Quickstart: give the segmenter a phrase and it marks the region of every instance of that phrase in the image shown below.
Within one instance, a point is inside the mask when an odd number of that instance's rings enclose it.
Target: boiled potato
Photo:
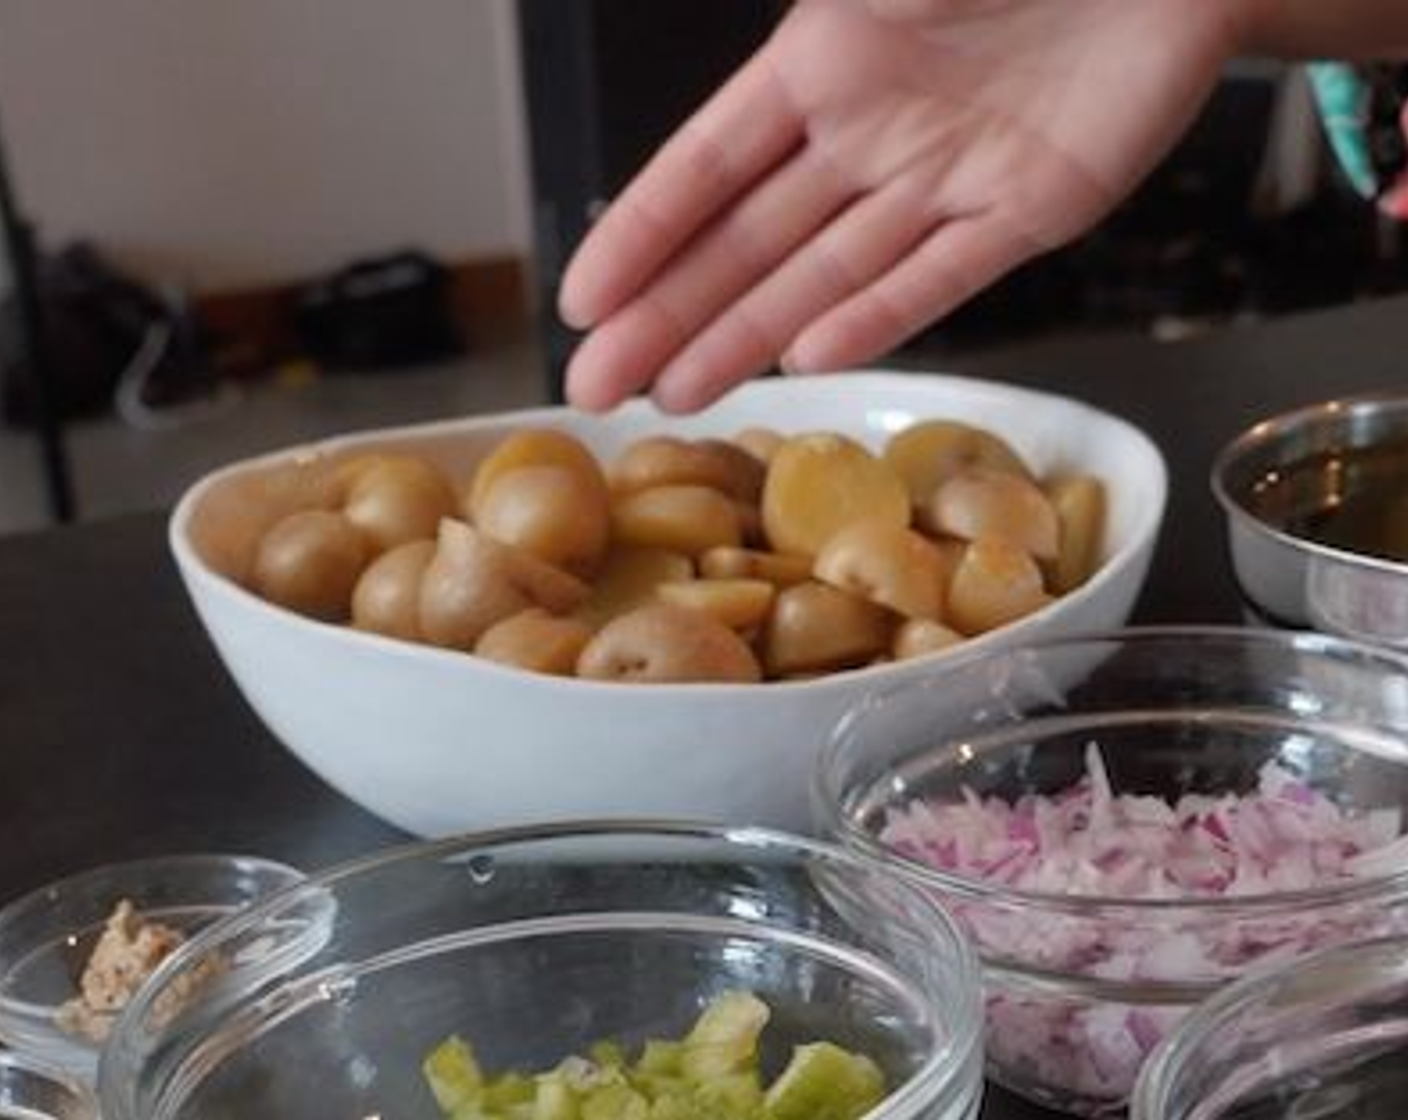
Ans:
[[[557,429],[543,428],[525,428],[508,435],[497,444],[475,470],[468,493],[463,502],[464,512],[471,521],[478,521],[480,504],[491,486],[500,475],[514,469],[529,466],[559,466],[574,472],[587,484],[605,494],[606,484],[604,473],[592,452],[577,438]]]
[[[574,675],[579,655],[593,636],[591,628],[577,619],[555,616],[540,608],[531,608],[494,624],[480,636],[474,648],[474,653],[489,660],[535,672],[560,676]]]
[[[906,660],[949,648],[965,640],[961,634],[940,623],[925,619],[911,618],[902,622],[894,635],[891,651],[894,660]]]
[[[930,420],[917,423],[891,437],[884,450],[883,459],[904,481],[913,503],[922,507],[943,483],[961,473],[974,467],[1007,472],[1032,480],[1031,472],[1016,451],[1000,437],[983,428],[952,420]]]
[[[344,621],[349,615],[353,590],[370,556],[364,535],[341,514],[325,510],[306,510],[290,514],[275,523],[260,539],[252,567],[251,582],[257,593],[276,604],[317,619],[336,622]]]
[[[498,474],[481,496],[475,523],[477,528],[500,541],[522,549],[547,562],[587,579],[599,568],[608,547],[610,535],[610,513],[604,492],[579,471],[553,464],[516,467]]]
[[[705,552],[699,559],[700,575],[710,579],[738,579],[763,580],[777,587],[784,587],[803,582],[811,578],[812,562],[807,556],[778,553],[738,547],[716,547]]]
[[[1051,599],[1044,589],[1040,568],[1027,552],[1003,539],[979,539],[967,547],[953,574],[949,589],[947,622],[964,634],[973,635],[984,633],[1029,614],[1048,603]]]
[[[933,543],[918,533],[888,521],[866,518],[843,527],[829,539],[816,558],[813,569],[816,579],[891,609],[908,618],[939,620],[943,613],[943,601],[947,572],[942,554]]]
[[[577,664],[578,675],[591,680],[634,682],[724,682],[753,683],[762,679],[757,659],[748,645],[728,627],[704,613],[665,603],[659,603],[638,608],[613,620],[600,630],[583,650]]]
[[[415,540],[434,539],[440,519],[455,515],[457,502],[453,488],[439,469],[428,462],[408,456],[388,456],[367,466],[355,475],[349,485],[344,511],[346,518],[359,528],[378,552]]]
[[[932,531],[971,541],[984,538],[1007,540],[1038,559],[1055,560],[1060,548],[1060,524],[1053,503],[1035,483],[1009,472],[971,468],[944,482],[921,510],[920,523]]]
[[[815,556],[834,534],[852,521],[873,517],[904,528],[910,521],[910,502],[903,482],[890,468],[855,441],[834,433],[811,433],[788,439],[775,455],[768,470],[762,501],[763,528],[772,547],[781,552]]]
[[[614,492],[624,494],[667,486],[701,486],[717,490],[744,503],[756,503],[761,493],[766,468],[762,462],[743,448],[721,440],[705,439],[692,441],[670,436],[656,436],[638,440],[626,448],[612,463],[609,470],[609,481]]]
[[[1092,476],[1075,474],[1056,477],[1048,481],[1046,489],[1060,525],[1060,542],[1058,556],[1048,570],[1050,589],[1058,594],[1068,593],[1083,584],[1099,567],[1106,513],[1106,497],[1104,485]]]
[[[352,625],[356,628],[406,640],[417,640],[420,636],[418,615],[421,579],[435,552],[434,540],[411,541],[383,553],[366,568],[357,583],[352,598]]]
[[[762,623],[771,607],[776,591],[773,585],[763,580],[735,579],[701,579],[684,582],[660,584],[655,593],[660,601],[706,613],[735,630],[748,631]]]
[[[610,507],[613,539],[620,544],[637,547],[660,548],[695,557],[713,547],[741,545],[742,529],[735,502],[718,490],[698,485],[666,485],[615,496]]]
[[[691,580],[694,576],[694,565],[690,558],[680,553],[663,549],[626,547],[617,545],[610,550],[590,589],[587,597],[573,612],[574,616],[593,628],[598,628],[614,618],[655,600],[658,587],[666,584]]]
[[[785,437],[773,429],[755,426],[741,430],[732,437],[732,442],[748,452],[765,465],[770,464],[776,453],[785,441]]]
[[[888,649],[896,620],[887,609],[825,584],[812,581],[780,590],[761,638],[763,664],[770,676],[790,676],[849,668],[865,664]]]
[[[423,637],[433,644],[470,652],[485,631],[498,622],[538,605],[556,614],[572,609],[586,597],[587,587],[577,579],[523,551],[500,543],[462,522],[447,519],[441,523],[436,550],[422,578],[417,618]]]

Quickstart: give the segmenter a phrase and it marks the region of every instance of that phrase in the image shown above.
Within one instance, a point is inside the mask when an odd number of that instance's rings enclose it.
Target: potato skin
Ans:
[[[610,488],[617,494],[627,494],[663,486],[692,485],[713,489],[746,504],[756,504],[761,494],[766,468],[760,460],[742,447],[717,439],[690,440],[663,435],[640,439],[628,446],[611,464],[608,474]]]
[[[369,565],[358,580],[352,598],[352,625],[358,629],[410,641],[418,640],[421,636],[418,617],[421,580],[435,552],[434,540],[409,542],[382,554]]]
[[[343,622],[349,617],[353,590],[371,554],[364,535],[341,514],[325,510],[304,510],[287,515],[270,527],[260,539],[251,570],[252,588],[265,599],[296,612],[322,621]]]
[[[742,528],[737,504],[718,490],[698,485],[671,484],[635,491],[612,499],[611,518],[613,539],[620,544],[633,547],[665,549],[694,557],[714,547],[741,546]]]
[[[478,508],[476,527],[499,541],[517,547],[582,578],[590,578],[601,565],[610,540],[610,514],[603,492],[578,472],[559,465],[543,464],[512,468],[499,474],[485,490]]]
[[[943,555],[937,546],[917,532],[887,521],[866,519],[851,523],[832,536],[816,559],[813,570],[816,579],[891,609],[906,617],[938,621],[942,618],[947,571]]]
[[[903,479],[915,506],[923,506],[943,483],[968,469],[975,467],[1004,471],[1032,480],[1032,474],[1020,455],[1003,438],[986,429],[954,420],[934,419],[916,423],[892,436],[886,445],[883,455],[886,462]]]
[[[902,528],[909,525],[911,514],[908,492],[898,474],[854,440],[835,433],[810,433],[790,438],[778,449],[769,467],[761,504],[764,532],[774,550],[814,557],[834,534],[853,521],[868,518],[888,521]]]
[[[761,640],[763,662],[769,676],[786,677],[857,667],[888,651],[896,618],[884,608],[823,583],[807,582],[780,590]]]
[[[558,676],[572,676],[580,654],[592,637],[592,629],[574,618],[555,616],[540,608],[531,608],[496,623],[483,633],[476,644],[473,653],[483,658],[529,671]]]
[[[525,428],[514,432],[502,439],[478,465],[462,501],[463,513],[471,523],[477,521],[481,503],[491,487],[502,474],[519,467],[546,465],[558,466],[573,471],[588,485],[606,494],[606,480],[600,465],[590,450],[577,438],[563,431],[551,428]]]
[[[362,531],[377,552],[382,552],[414,540],[434,539],[440,519],[453,515],[457,505],[454,490],[439,469],[426,461],[408,456],[389,456],[371,462],[353,475],[348,488],[344,512],[347,518]]]
[[[710,682],[755,683],[761,680],[761,667],[749,646],[728,627],[701,612],[659,602],[639,608],[612,620],[584,648],[577,662],[577,675],[589,680],[658,683],[699,683]]]
[[[981,634],[1025,616],[1046,605],[1051,599],[1044,589],[1041,571],[1029,554],[1004,539],[976,540],[966,548],[956,568],[950,585],[947,622],[965,635]]]
[[[435,552],[422,577],[417,617],[423,637],[432,644],[471,652],[482,634],[496,623],[538,605],[556,613],[572,609],[586,596],[586,586],[572,576],[526,553],[496,541],[464,523],[447,519],[442,522]]]

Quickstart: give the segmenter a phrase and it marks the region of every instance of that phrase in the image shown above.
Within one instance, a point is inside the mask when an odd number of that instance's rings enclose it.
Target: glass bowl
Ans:
[[[1131,1120],[1282,1120],[1398,1120],[1408,1114],[1408,941],[1391,938],[1324,951],[1287,968],[1259,973],[1233,985],[1188,1016],[1156,1050],[1142,1072],[1131,1103]]]
[[[0,1120],[98,1120],[97,1102],[88,1086],[57,1067],[29,1056],[12,1052],[0,1052]]]
[[[866,1052],[884,1068],[893,1093],[869,1120],[969,1118],[977,1114],[982,1078],[979,969],[959,932],[931,897],[865,856],[767,831],[683,825],[569,823],[486,833],[399,849],[319,875],[191,941],[129,1006],[103,1056],[98,1083],[104,1120],[198,1120],[235,1115],[277,1115],[286,1119],[437,1114],[421,1070],[427,1054],[451,1034],[468,1040],[487,1071],[542,1070],[604,1038],[632,1048],[649,1038],[679,1037],[712,999],[729,990],[749,989],[772,1008],[763,1054],[764,1070],[792,1043],[821,1038]],[[239,954],[249,943],[266,943],[330,898],[337,916],[323,949],[280,976],[195,1003],[173,1019],[159,1013],[163,997],[207,954]]]
[[[188,934],[260,898],[301,880],[301,872],[280,863],[242,855],[196,854],[154,858],[103,866],[78,873],[31,892],[0,909],[0,1040],[16,1051],[47,1061],[91,1085],[96,1073],[101,1042],[64,1026],[63,1005],[79,995],[79,979],[108,919],[120,901],[129,900],[141,915]]]
[[[988,1075],[1018,1093],[1048,1106],[1093,1115],[1122,1108],[1146,1055],[1188,1009],[1255,964],[1283,961],[1331,944],[1365,939],[1408,927],[1408,869],[1403,858],[1328,885],[1215,893],[1192,898],[1170,889],[1162,899],[1015,889],[985,877],[938,870],[910,844],[904,852],[884,839],[893,814],[921,799],[954,802],[970,793],[1011,802],[1026,794],[1058,795],[1086,776],[1089,745],[1098,744],[1114,790],[1172,802],[1184,794],[1244,794],[1257,789],[1262,766],[1273,760],[1308,798],[1316,790],[1342,811],[1384,810],[1399,829],[1408,799],[1408,661],[1389,652],[1317,635],[1230,629],[1151,629],[1047,642],[965,660],[949,671],[872,696],[841,722],[824,752],[814,791],[821,828],[853,849],[884,857],[938,894],[967,928],[986,966]],[[1013,833],[1014,850],[1031,851],[1038,837]]]

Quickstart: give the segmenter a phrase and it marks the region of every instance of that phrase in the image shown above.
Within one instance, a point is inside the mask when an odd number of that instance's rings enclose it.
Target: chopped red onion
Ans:
[[[1018,890],[1112,901],[1235,899],[1309,890],[1408,867],[1408,842],[1399,808],[1347,811],[1273,761],[1262,766],[1256,790],[1246,794],[1185,794],[1172,804],[1162,798],[1114,793],[1099,748],[1087,747],[1085,776],[1055,795],[1025,795],[1013,803],[964,789],[958,801],[915,800],[890,812],[880,838],[901,853],[950,874]],[[1058,912],[998,898],[956,906],[987,962],[1136,984],[1150,981],[1217,982],[1258,966],[1282,963],[1316,948],[1403,928],[1404,913],[1368,903],[1316,908],[1312,904],[1271,914],[1208,913],[1195,906],[1129,913],[1127,917]],[[1185,1011],[1179,1005],[1100,1002],[994,985],[988,1003],[989,1050],[1000,1075],[1063,1090],[1078,1099],[1120,1101],[1128,1095],[1143,1059]]]

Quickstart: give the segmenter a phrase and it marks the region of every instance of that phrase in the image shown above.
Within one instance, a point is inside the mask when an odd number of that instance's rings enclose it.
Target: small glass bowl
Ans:
[[[97,1103],[89,1087],[61,1069],[27,1055],[0,1051],[0,1120],[98,1120]]]
[[[890,813],[920,799],[959,800],[965,790],[1010,801],[1029,793],[1055,795],[1084,777],[1087,746],[1098,743],[1115,789],[1172,801],[1186,793],[1243,793],[1256,788],[1259,769],[1270,759],[1347,811],[1408,806],[1408,658],[1320,635],[1214,628],[1154,628],[1039,643],[967,659],[948,671],[874,695],[842,721],[824,753],[815,788],[820,827],[849,847],[888,859],[943,898],[970,934],[986,967],[988,1075],[1025,1097],[1058,1109],[1092,1115],[1121,1110],[1148,1053],[1189,1009],[1256,964],[1286,960],[1327,946],[1408,930],[1408,869],[1301,891],[1157,901],[1033,892],[941,871],[881,841]]]
[[[101,1043],[61,1026],[61,1008],[79,994],[79,980],[105,923],[121,900],[129,900],[141,915],[188,934],[262,897],[302,880],[302,874],[289,866],[260,858],[223,854],[198,854],[154,858],[97,867],[40,888],[0,908],[0,1040],[16,1051],[50,1063],[91,1085],[95,1079]]]
[[[492,832],[406,847],[328,872],[204,933],[180,950],[128,1008],[102,1058],[98,1092],[105,1120],[198,1120],[235,1115],[278,1115],[286,1120],[436,1114],[421,1071],[426,1054],[452,1033],[469,1040],[487,1071],[543,1069],[608,1037],[630,1048],[649,1038],[679,1037],[710,1000],[730,989],[750,989],[772,1007],[763,1053],[765,1071],[794,1042],[825,1038],[872,1055],[895,1088],[868,1120],[965,1120],[976,1116],[982,1084],[979,968],[956,927],[932,898],[869,858],[818,843],[759,830],[640,823],[566,824]],[[172,1020],[157,1013],[165,993],[208,953],[234,954],[299,922],[305,908],[330,897],[337,921],[321,951],[286,973],[200,1003]]]
[[[1284,1120],[1399,1120],[1408,1114],[1408,940],[1393,938],[1325,951],[1296,962],[1293,966],[1257,974],[1235,984],[1190,1014],[1156,1050],[1143,1070],[1131,1101],[1131,1120]]]

